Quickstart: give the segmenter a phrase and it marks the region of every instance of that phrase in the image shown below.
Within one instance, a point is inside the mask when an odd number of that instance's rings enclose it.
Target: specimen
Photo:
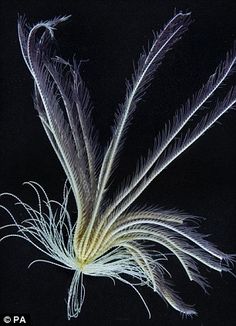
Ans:
[[[234,108],[236,101],[236,86],[227,89],[224,97],[212,101],[212,97],[221,86],[226,87],[227,80],[235,69],[236,53],[234,46],[207,81],[174,115],[172,120],[166,123],[155,139],[153,149],[148,149],[146,157],[139,160],[133,175],[125,179],[117,188],[116,193],[110,194],[109,190],[118,162],[119,154],[125,143],[126,132],[138,104],[142,99],[156,72],[166,54],[182,36],[191,22],[190,13],[177,12],[169,21],[154,37],[150,47],[142,52],[130,81],[127,81],[126,97],[115,113],[112,135],[106,148],[100,148],[92,120],[92,106],[89,94],[85,84],[81,78],[80,65],[75,59],[68,61],[56,55],[54,45],[54,32],[58,24],[67,20],[69,16],[63,16],[29,26],[24,17],[20,17],[18,23],[18,33],[21,50],[26,65],[34,81],[34,104],[46,134],[64,170],[67,180],[64,186],[62,202],[49,199],[43,187],[35,182],[28,182],[36,194],[38,203],[36,208],[31,206],[12,194],[4,192],[0,197],[11,196],[25,211],[28,217],[19,223],[5,204],[0,207],[12,218],[13,223],[4,226],[0,229],[17,229],[2,236],[1,241],[10,237],[23,238],[37,248],[48,257],[31,262],[47,262],[74,272],[67,299],[67,319],[78,316],[85,298],[84,275],[106,277],[123,282],[134,289],[142,300],[150,315],[149,309],[137,287],[141,285],[147,285],[176,310],[187,316],[196,315],[196,310],[190,305],[186,304],[172,288],[169,273],[165,266],[165,262],[170,255],[176,257],[189,279],[196,282],[206,291],[208,287],[207,279],[199,273],[199,264],[219,272],[231,272],[235,256],[223,253],[208,241],[205,236],[198,232],[197,218],[178,211],[161,209],[149,202],[145,207],[138,206],[137,199],[155,178],[173,161],[200,137],[227,111]],[[72,193],[77,211],[76,217],[69,212],[68,201]],[[197,112],[201,119],[193,124]]]

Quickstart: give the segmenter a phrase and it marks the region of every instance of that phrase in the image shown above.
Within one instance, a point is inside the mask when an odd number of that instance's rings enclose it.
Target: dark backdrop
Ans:
[[[236,2],[227,0],[169,1],[139,1],[43,0],[39,1],[27,0],[1,1],[1,75],[0,144],[0,192],[7,191],[19,194],[30,203],[33,195],[21,185],[23,181],[34,180],[43,185],[51,197],[59,199],[65,176],[45,135],[32,103],[32,81],[22,59],[17,38],[16,27],[17,13],[25,14],[32,23],[61,14],[72,14],[70,22],[60,26],[56,34],[60,55],[70,59],[75,52],[79,59],[88,60],[82,66],[82,74],[89,88],[94,105],[94,119],[99,132],[102,145],[108,139],[114,111],[125,96],[125,78],[131,77],[133,60],[137,61],[140,50],[152,36],[152,30],[158,30],[173,14],[174,8],[192,11],[194,22],[183,38],[166,57],[143,101],[139,105],[126,142],[114,183],[133,170],[138,155],[145,154],[155,134],[189,96],[205,82],[236,38]],[[222,325],[235,325],[235,279],[230,275],[221,275],[205,269],[204,275],[208,277],[213,287],[208,296],[194,284],[188,283],[181,268],[173,261],[176,288],[188,302],[195,304],[200,316],[192,319],[182,320],[181,316],[147,288],[140,289],[153,313],[149,321],[145,309],[137,295],[125,285],[119,283],[114,287],[109,279],[85,277],[86,299],[80,316],[75,320],[67,321],[65,300],[72,274],[51,265],[36,264],[28,271],[27,266],[34,259],[43,257],[40,253],[22,240],[12,239],[0,244],[1,260],[0,277],[1,281],[0,312],[29,312],[34,326],[69,325],[197,325],[201,326]],[[168,208],[180,208],[192,214],[206,217],[201,226],[201,231],[211,235],[210,239],[226,252],[235,252],[235,167],[236,113],[231,111],[203,137],[179,158],[152,183],[139,202],[159,205]],[[9,218],[1,211],[1,224],[9,223]]]

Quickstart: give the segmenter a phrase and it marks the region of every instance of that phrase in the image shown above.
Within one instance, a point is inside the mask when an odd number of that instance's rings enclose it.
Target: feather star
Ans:
[[[74,60],[70,63],[56,55],[52,45],[56,26],[67,20],[69,16],[58,17],[29,27],[24,18],[20,17],[18,23],[18,35],[23,58],[34,81],[34,104],[48,138],[63,168],[67,178],[64,188],[62,203],[49,199],[43,187],[34,182],[26,183],[34,189],[38,201],[37,208],[32,207],[11,193],[4,193],[0,196],[10,196],[25,209],[29,217],[19,224],[9,209],[2,205],[2,209],[11,216],[13,223],[0,228],[17,227],[17,232],[7,233],[1,240],[11,237],[23,238],[49,257],[49,260],[41,259],[31,262],[47,262],[74,271],[72,281],[68,292],[67,307],[67,318],[77,317],[81,310],[85,295],[83,280],[84,275],[106,277],[120,281],[132,287],[141,298],[150,316],[150,312],[142,296],[137,289],[137,285],[147,285],[171,306],[185,316],[197,315],[193,306],[185,304],[172,288],[167,276],[171,276],[163,264],[170,254],[176,257],[190,281],[195,281],[207,292],[208,282],[199,272],[199,263],[218,272],[232,272],[232,265],[236,256],[223,253],[208,241],[205,236],[197,232],[196,218],[175,210],[141,207],[133,209],[132,205],[154,179],[199,138],[226,112],[234,107],[236,102],[236,87],[231,87],[222,99],[217,99],[209,109],[208,101],[220,87],[224,85],[235,68],[236,54],[235,48],[227,53],[225,59],[216,69],[205,84],[176,112],[172,120],[166,124],[155,140],[153,149],[148,151],[146,158],[139,161],[134,174],[125,180],[115,194],[109,195],[108,190],[124,140],[127,129],[137,105],[141,100],[155,73],[167,53],[182,36],[191,22],[190,13],[176,13],[159,33],[154,34],[153,42],[147,51],[143,50],[131,79],[127,84],[126,97],[116,112],[111,139],[103,152],[98,145],[91,118],[91,103],[88,91],[79,73],[80,65]],[[68,209],[69,192],[72,192],[77,211],[76,220],[71,219]],[[203,115],[199,122],[185,130],[197,112]],[[151,246],[150,243],[164,248],[163,253]]]

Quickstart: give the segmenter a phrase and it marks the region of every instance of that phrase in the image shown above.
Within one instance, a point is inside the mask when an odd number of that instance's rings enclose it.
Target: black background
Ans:
[[[137,61],[140,50],[152,36],[152,30],[158,30],[172,16],[174,8],[192,11],[194,22],[183,38],[166,57],[144,99],[139,105],[131,127],[114,181],[114,185],[134,168],[136,159],[150,147],[155,134],[189,96],[201,86],[230,48],[236,36],[236,2],[227,0],[201,1],[90,1],[73,0],[55,1],[16,0],[12,1],[1,1],[1,52],[0,167],[0,192],[7,191],[20,195],[30,203],[33,199],[32,193],[21,185],[24,181],[33,180],[42,184],[52,198],[59,199],[65,176],[50,146],[33,106],[31,96],[33,83],[22,59],[17,38],[16,27],[17,14],[25,13],[32,23],[61,14],[72,14],[70,21],[59,27],[56,35],[60,54],[65,58],[71,58],[75,52],[79,59],[87,60],[82,67],[82,74],[89,88],[94,105],[94,120],[99,132],[102,145],[109,138],[113,115],[117,105],[123,101],[125,93],[125,78],[131,77],[133,60]],[[236,320],[235,305],[235,279],[230,275],[221,275],[205,269],[204,275],[208,277],[213,287],[208,296],[194,284],[189,283],[182,270],[175,261],[171,261],[176,288],[187,302],[195,304],[199,314],[197,318],[182,320],[181,316],[147,288],[140,289],[153,313],[149,321],[145,309],[137,295],[125,285],[117,283],[115,288],[109,279],[85,277],[86,297],[82,312],[77,320],[67,321],[65,300],[72,274],[51,265],[39,264],[27,269],[28,264],[34,259],[44,257],[35,249],[19,239],[10,239],[0,244],[1,258],[0,278],[1,282],[0,303],[0,312],[30,312],[33,325],[104,325],[197,325],[201,326],[222,325],[234,325]],[[180,208],[192,214],[206,217],[201,226],[201,232],[212,234],[211,239],[225,252],[235,252],[235,167],[236,113],[231,111],[203,137],[180,157],[152,183],[138,202],[156,204],[168,208]],[[9,223],[9,218],[1,212],[1,224]]]

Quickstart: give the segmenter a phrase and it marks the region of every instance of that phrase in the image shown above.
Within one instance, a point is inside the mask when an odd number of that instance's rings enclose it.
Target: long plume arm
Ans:
[[[135,190],[127,201],[121,204],[122,207],[119,207],[118,215],[129,207],[155,178],[172,162],[181,154],[188,148],[206,132],[222,115],[230,109],[234,108],[236,103],[236,89],[234,86],[229,92],[225,98],[221,101],[218,101],[213,111],[205,115],[194,129],[191,132],[190,130],[185,134],[175,141],[175,143],[169,147],[162,157],[158,160],[154,167],[153,171]]]
[[[20,18],[18,24],[18,33],[22,52],[24,59],[35,82],[35,106],[38,111],[45,130],[67,176],[72,188],[78,208],[78,216],[82,216],[82,212],[88,208],[88,202],[92,200],[92,193],[91,189],[94,188],[95,178],[95,162],[96,142],[92,135],[90,116],[91,106],[88,92],[82,81],[78,71],[78,67],[74,61],[73,67],[58,57],[52,58],[51,52],[51,44],[55,27],[59,23],[64,21],[69,17],[58,17],[53,20],[40,23],[32,27],[27,26],[24,19]],[[93,141],[94,146],[90,145]],[[63,79],[63,74],[66,75]]]
[[[173,145],[171,144],[163,154],[156,162],[151,173],[143,178],[142,182],[120,203],[111,215],[109,223],[114,223],[121,215],[141,194],[156,177],[173,161],[203,135],[222,115],[230,109],[234,108],[236,101],[236,89],[234,86],[228,93],[222,101],[218,100],[216,105],[214,109],[209,113],[205,115],[193,130],[189,130],[184,134],[180,136],[180,138],[175,141]]]
[[[227,53],[225,61],[221,63],[210,77],[206,84],[204,84],[198,92],[190,98],[175,115],[172,122],[166,125],[162,132],[160,134],[156,141],[156,145],[149,156],[145,163],[139,163],[136,169],[137,173],[126,187],[126,188],[116,196],[106,212],[106,216],[109,216],[114,209],[122,202],[124,198],[132,192],[132,191],[147,174],[170,144],[186,125],[195,114],[197,112],[202,108],[207,101],[214,93],[225,81],[228,76],[233,72],[236,60],[236,43],[233,49]]]
[[[88,230],[88,236],[84,246],[86,247],[90,234],[96,218],[99,212],[107,184],[112,172],[114,163],[120,148],[127,124],[138,103],[153,77],[155,71],[160,64],[166,54],[181,37],[188,27],[190,23],[190,13],[184,14],[180,12],[174,16],[160,32],[159,34],[156,34],[152,45],[148,54],[144,51],[140,56],[137,69],[132,76],[132,81],[126,85],[128,88],[124,104],[120,106],[118,113],[116,114],[115,125],[112,138],[104,157],[99,176],[96,200],[91,221]]]
[[[130,241],[129,243],[125,242],[120,245],[127,249],[130,253],[134,260],[143,272],[146,277],[148,282],[147,285],[152,288],[156,292],[173,307],[173,308],[186,315],[195,315],[196,311],[191,307],[183,302],[181,298],[170,288],[169,284],[165,281],[163,273],[163,267],[155,261],[147,251],[135,241]]]
[[[93,244],[93,249],[90,253],[91,257],[97,253],[107,252],[115,247],[124,247],[129,251],[137,264],[148,279],[147,285],[151,287],[156,291],[176,309],[185,314],[193,314],[194,310],[190,313],[185,305],[178,296],[177,302],[174,295],[169,301],[172,290],[164,284],[163,275],[158,273],[159,266],[158,261],[152,261],[153,257],[150,257],[144,249],[144,245],[145,241],[157,243],[170,252],[176,257],[182,266],[190,280],[199,284],[206,292],[209,286],[207,280],[200,273],[198,262],[212,269],[221,272],[231,272],[230,262],[234,262],[235,256],[225,254],[219,250],[207,240],[205,236],[197,232],[197,226],[188,225],[191,221],[195,223],[196,218],[172,211],[141,211],[122,216],[115,225],[106,226]]]
[[[135,214],[133,213],[124,217],[124,216],[119,219],[116,224],[108,223],[103,229],[103,231],[98,234],[96,240],[92,244],[93,250],[89,253],[92,255],[96,253],[101,247],[105,247],[109,248],[109,241],[115,241],[116,235],[122,233],[125,237],[125,233],[131,230],[140,230],[144,227],[154,226],[155,227],[163,228],[168,231],[173,232],[178,235],[190,241],[195,245],[199,247],[209,254],[218,259],[221,260],[227,256],[217,249],[196,232],[195,233],[195,228],[188,227],[185,221],[194,220],[193,217],[186,216],[176,212],[161,211],[142,211]]]
[[[160,261],[168,259],[164,256],[166,255],[159,254],[145,247],[144,245],[132,240],[131,238],[127,241],[120,241],[119,246],[109,251],[105,254],[97,259],[85,268],[85,272],[90,275],[97,276],[108,276],[114,279],[117,279],[129,285],[138,293],[147,309],[150,317],[150,313],[144,300],[134,287],[138,285],[147,285],[159,294],[161,298],[170,304],[176,310],[187,316],[195,315],[196,311],[190,306],[184,303],[181,299],[170,287],[170,283],[166,281],[164,277],[166,273],[171,276]],[[131,276],[132,278],[127,279],[127,276]]]
[[[180,136],[180,138],[170,145],[160,158],[155,164],[152,172],[143,178],[133,191],[128,192],[127,189],[119,195],[117,201],[113,202],[113,203],[104,214],[101,222],[98,226],[93,239],[90,243],[90,247],[86,254],[90,254],[94,243],[96,242],[98,237],[100,237],[100,242],[102,238],[101,234],[106,234],[109,230],[120,218],[125,211],[130,208],[131,204],[137,199],[153,180],[173,161],[207,131],[223,114],[234,107],[236,103],[236,89],[234,86],[228,93],[222,101],[218,100],[216,106],[210,113],[206,114],[192,131],[188,130],[186,134]]]
[[[67,118],[70,126],[78,157],[80,161],[80,165],[83,164],[83,170],[89,169],[90,185],[92,190],[95,183],[97,147],[96,140],[93,136],[94,133],[91,122],[91,106],[89,93],[80,75],[79,66],[74,59],[72,65],[61,58],[57,57],[56,58],[45,63],[45,65],[53,79],[59,92],[64,105]]]
[[[142,95],[145,91],[153,77],[155,70],[157,69],[165,55],[179,39],[186,30],[190,22],[190,14],[179,13],[171,19],[160,33],[155,36],[153,43],[149,52],[147,53],[144,51],[140,56],[137,69],[132,76],[132,82],[127,84],[128,88],[126,98],[124,104],[120,107],[118,112],[116,115],[116,124],[114,128],[113,136],[104,158],[99,178],[98,192],[102,197],[102,195],[112,171],[113,163],[119,150],[120,143],[122,139],[128,121],[135,109],[137,104],[141,99]]]

